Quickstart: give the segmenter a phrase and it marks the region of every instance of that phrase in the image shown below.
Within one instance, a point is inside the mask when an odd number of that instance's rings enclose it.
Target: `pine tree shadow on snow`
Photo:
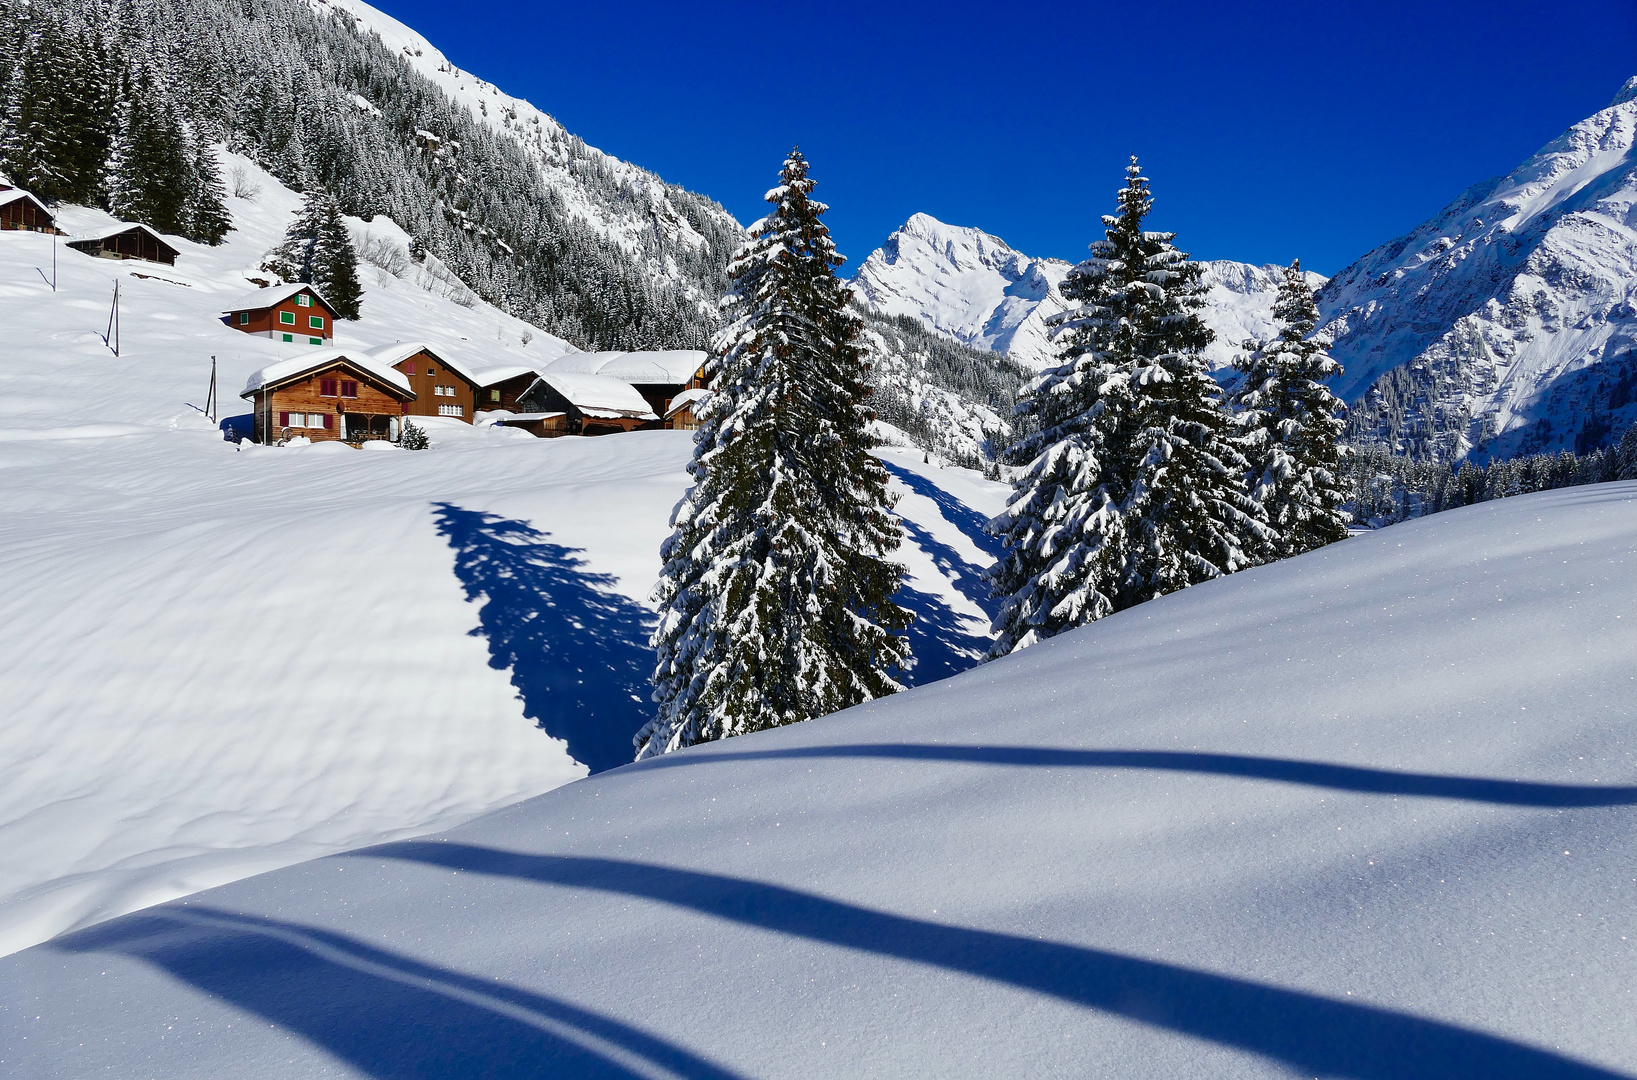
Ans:
[[[908,631],[917,665],[902,678],[908,685],[922,685],[951,676],[981,663],[992,642],[985,626],[975,624],[938,597],[904,585],[894,600],[916,617]],[[899,515],[908,540],[929,555],[954,588],[992,619],[998,608],[989,595],[989,585],[982,575],[987,567],[975,565],[920,524]],[[970,539],[980,550],[992,555],[998,550],[998,541],[985,531],[986,519],[920,475],[883,461],[890,474],[911,491],[933,500],[944,519]]]
[[[650,611],[615,591],[615,578],[588,571],[577,549],[553,543],[530,523],[436,503],[437,528],[455,550],[455,571],[469,600],[484,598],[479,627],[471,633],[488,638],[492,668],[509,669],[527,717],[552,736],[566,740],[570,754],[594,773],[630,762],[633,756],[632,737],[648,718],[653,653],[648,644],[654,618]]]
[[[601,1014],[494,979],[481,979],[427,963],[333,931],[195,905],[153,908],[58,940],[49,947],[62,952],[111,953],[147,962],[173,977],[304,1038],[363,1073],[384,1080],[518,1080],[554,1077],[624,1080],[661,1076],[707,1080],[735,1080],[737,1075],[677,1045]]]

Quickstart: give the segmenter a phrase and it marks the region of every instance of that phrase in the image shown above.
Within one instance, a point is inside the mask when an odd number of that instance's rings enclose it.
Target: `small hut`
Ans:
[[[688,388],[672,399],[670,406],[662,418],[662,428],[669,430],[697,430],[700,426],[699,409],[711,395],[711,391],[700,388]]]
[[[252,402],[254,417],[253,440],[260,443],[279,442],[302,435],[314,441],[398,440],[402,419],[416,396],[405,375],[360,351],[326,350],[276,362],[252,374],[240,396]]]
[[[392,368],[406,377],[416,396],[407,409],[407,415],[452,417],[471,423],[481,390],[477,377],[465,367],[435,352],[425,343],[411,342],[378,347],[368,350],[368,355],[381,365]]]
[[[288,343],[301,343],[319,346],[332,346],[336,311],[310,284],[299,283],[266,288],[248,297],[237,307],[223,312],[223,322],[239,331]]]
[[[141,260],[170,265],[175,265],[179,252],[147,225],[122,223],[105,230],[68,240],[68,246],[97,257],[120,260]]]
[[[628,383],[601,375],[548,371],[542,373],[532,386],[519,398],[519,405],[524,411],[518,416],[500,421],[513,426],[524,426],[544,437],[564,435],[598,435],[629,431],[659,419],[642,395]]]
[[[599,375],[617,379],[633,386],[649,404],[650,410],[659,415],[665,414],[676,396],[686,389],[704,387],[704,369],[707,353],[696,350],[653,350],[625,352],[617,351],[567,353],[545,365],[541,372]]]
[[[58,233],[54,216],[42,202],[29,192],[0,184],[0,230],[32,231],[50,234]]]

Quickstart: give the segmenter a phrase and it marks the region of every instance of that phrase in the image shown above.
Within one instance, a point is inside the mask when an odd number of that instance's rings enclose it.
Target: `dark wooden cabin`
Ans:
[[[662,418],[661,427],[668,430],[696,430],[700,427],[699,408],[711,395],[711,391],[696,387],[685,389],[672,400],[671,405]]]
[[[58,234],[54,216],[44,204],[29,192],[3,185],[0,189],[0,230],[11,231],[31,231],[50,234]]]
[[[687,389],[705,387],[704,370],[707,354],[697,350],[652,350],[648,351],[579,352],[567,354],[542,367],[542,373],[553,372],[598,375],[617,379],[633,386],[648,403],[650,411],[662,417],[669,411],[672,399]]]
[[[529,390],[538,377],[538,372],[533,368],[523,365],[510,365],[480,371],[476,373],[479,380],[479,391],[477,409],[482,410],[503,410],[513,412],[523,411],[519,404],[520,397]]]
[[[452,417],[471,423],[482,391],[476,377],[456,363],[452,363],[423,343],[402,343],[370,349],[368,354],[379,363],[392,368],[406,377],[416,398],[407,406],[406,415]]]
[[[547,370],[519,399],[522,415],[510,421],[511,426],[540,427],[535,433],[547,437],[562,435],[599,435],[630,431],[659,419],[644,398],[630,384],[606,376]],[[532,419],[520,423],[524,416]]]
[[[324,346],[333,345],[335,310],[310,284],[298,283],[265,289],[249,296],[238,306],[223,313],[223,321],[235,330],[284,342]]]
[[[252,374],[241,396],[252,403],[254,419],[253,440],[278,443],[301,435],[313,441],[345,441],[351,443],[384,439],[395,441],[400,437],[402,420],[416,396],[404,375],[364,354],[329,350],[280,361]]]
[[[179,252],[149,227],[141,224],[122,224],[100,232],[68,241],[68,246],[97,257],[124,260],[141,260],[170,265],[176,264]]]

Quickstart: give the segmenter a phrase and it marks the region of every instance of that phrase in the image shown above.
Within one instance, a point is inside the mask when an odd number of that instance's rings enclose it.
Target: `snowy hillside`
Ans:
[[[647,601],[692,442],[686,431],[548,440],[431,417],[432,450],[234,447],[201,412],[215,355],[223,418],[249,411],[237,395],[251,371],[306,349],[229,330],[217,316],[257,290],[248,279],[300,199],[242,157],[228,156],[257,196],[229,199],[239,229],[218,249],[169,238],[182,253],[176,266],[94,259],[59,244],[54,294],[50,236],[0,231],[0,467],[6,494],[0,543],[0,847],[0,953],[128,910],[318,855],[443,827],[629,759],[631,735],[648,717]],[[970,666],[988,645],[982,520],[999,508],[1002,489],[961,471],[922,466],[919,453],[891,463],[912,539],[905,550],[923,682]],[[402,230],[381,216],[351,225],[365,252],[363,318],[337,327],[338,347],[418,340],[473,367],[546,364],[568,345],[478,300],[434,255],[413,263]],[[63,206],[60,220],[77,232],[108,221],[102,212]],[[104,342],[115,280],[120,284],[119,357]]]
[[[1062,260],[1033,258],[1018,252],[998,238],[974,228],[951,226],[918,212],[862,263],[852,281],[862,302],[872,310],[888,316],[909,316],[966,345],[1002,353],[1033,371],[1051,362],[1052,353],[1046,320],[1065,308],[1059,289],[1073,265]],[[1282,269],[1222,260],[1205,261],[1208,296],[1204,317],[1218,338],[1206,351],[1213,370],[1229,366],[1246,338],[1268,338],[1274,333],[1271,311]],[[1326,281],[1322,276],[1309,273],[1308,279],[1315,289]]]
[[[1334,278],[1318,297],[1347,376],[1339,388],[1348,399],[1363,398],[1353,415],[1357,435],[1430,459],[1453,461],[1476,449],[1483,456],[1597,447],[1637,419],[1637,165],[1631,156],[1637,127],[1637,82],[1634,77],[1610,106],[1574,126],[1508,175],[1476,186],[1411,233],[1371,252]]]
[[[878,1076],[1341,1077],[1375,1080],[1533,1080],[1637,1075],[1637,751],[1630,710],[1637,636],[1637,483],[1524,496],[1438,515],[1173,594],[933,686],[805,724],[716,743],[574,783],[439,835],[303,864],[97,926],[0,961],[0,1059],[18,1075],[800,1077]]]

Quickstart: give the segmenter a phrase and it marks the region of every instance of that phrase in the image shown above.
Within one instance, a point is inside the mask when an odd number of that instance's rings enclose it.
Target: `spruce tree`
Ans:
[[[1197,314],[1204,304],[1202,268],[1173,246],[1174,234],[1143,229],[1153,199],[1134,157],[1114,215],[1104,217],[1105,238],[1091,244],[1091,257],[1073,270],[1061,290],[1076,305],[1055,318],[1061,361],[1027,387],[1016,411],[1030,433],[1011,447],[1011,461],[1024,467],[1007,508],[990,523],[1005,549],[989,576],[1001,606],[994,625],[999,636],[990,656],[1000,656],[1144,601],[1250,565],[1249,547],[1267,533],[1260,510],[1240,489],[1247,464],[1233,444],[1233,427],[1200,351],[1214,338]]]
[[[191,179],[190,199],[187,209],[187,235],[189,239],[214,246],[219,245],[234,224],[225,204],[226,191],[220,175],[213,148],[207,140],[199,139],[196,144]]]
[[[1251,351],[1234,362],[1245,378],[1233,401],[1242,436],[1240,446],[1251,464],[1246,477],[1250,494],[1262,507],[1273,535],[1261,547],[1262,560],[1280,559],[1346,538],[1349,516],[1342,508],[1347,498],[1341,471],[1341,438],[1345,428],[1343,403],[1325,386],[1325,380],[1342,373],[1340,365],[1328,355],[1329,340],[1313,336],[1319,314],[1298,259],[1287,269],[1272,313],[1280,334],[1269,342],[1246,342]]]
[[[849,309],[850,291],[835,274],[843,259],[834,251],[803,155],[793,150],[767,199],[774,211],[755,224],[730,266],[731,289],[723,303],[729,322],[714,339],[710,364],[714,393],[705,406],[690,470],[694,483],[674,511],[657,596],[662,618],[652,640],[659,655],[654,678],[657,715],[635,738],[639,757],[823,715],[902,689],[893,674],[909,667],[908,614],[893,601],[904,571],[886,558],[901,542],[901,528],[890,512],[885,468],[869,452],[866,363],[858,344],[861,322]]]
[[[190,157],[186,129],[162,79],[144,73],[129,91],[119,111],[117,134],[107,168],[108,209],[123,220],[145,223],[161,233],[187,235],[189,206],[194,190],[194,164]]]
[[[270,251],[264,259],[263,268],[291,282],[305,282],[315,287],[334,307],[339,317],[349,319],[359,318],[362,290],[357,273],[357,257],[345,221],[333,196],[320,188],[308,192],[282,243]]]

